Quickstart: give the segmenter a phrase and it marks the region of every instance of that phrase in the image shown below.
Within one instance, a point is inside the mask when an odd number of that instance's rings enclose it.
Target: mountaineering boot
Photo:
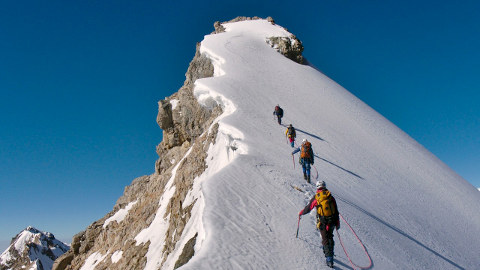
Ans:
[[[326,262],[327,266],[331,267],[332,269],[334,265],[333,261],[333,257],[329,257],[331,256],[327,257],[326,258]]]
[[[307,182],[310,183],[311,183],[310,179],[310,175],[308,175],[307,178]]]
[[[307,176],[305,172],[304,175],[304,179],[307,180]]]

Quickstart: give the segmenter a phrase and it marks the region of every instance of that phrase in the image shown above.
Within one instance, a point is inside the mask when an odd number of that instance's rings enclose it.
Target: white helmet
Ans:
[[[305,143],[307,140],[304,138],[303,137],[302,143]]]
[[[316,188],[318,189],[322,188],[326,188],[326,183],[323,181],[317,181],[316,184]]]

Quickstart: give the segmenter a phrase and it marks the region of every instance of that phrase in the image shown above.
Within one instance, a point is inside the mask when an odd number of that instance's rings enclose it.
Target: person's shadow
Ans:
[[[295,130],[304,134],[312,137],[319,140],[327,142],[324,139],[316,135],[303,130],[298,128],[295,128]]]

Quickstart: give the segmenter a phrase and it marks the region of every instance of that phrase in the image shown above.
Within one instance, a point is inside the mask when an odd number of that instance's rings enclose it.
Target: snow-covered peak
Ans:
[[[320,237],[315,228],[315,216],[311,215],[302,219],[299,238],[291,237],[297,226],[298,211],[303,208],[312,195],[313,187],[305,183],[300,167],[291,154],[292,150],[286,142],[285,133],[286,125],[292,123],[297,130],[297,141],[306,138],[312,143],[316,161],[312,169],[314,180],[325,180],[338,201],[340,211],[366,245],[375,266],[381,269],[455,269],[480,267],[475,251],[480,248],[480,242],[473,240],[471,236],[480,234],[480,216],[476,210],[480,204],[480,197],[473,187],[427,150],[393,124],[342,87],[311,66],[300,65],[278,54],[267,41],[269,37],[289,37],[291,33],[263,19],[223,24],[226,33],[205,36],[200,48],[214,63],[215,77],[197,80],[195,91],[214,96],[223,96],[236,110],[219,120],[220,130],[234,130],[243,135],[240,141],[245,149],[244,154],[204,182],[206,204],[203,217],[206,239],[202,245],[196,246],[196,254],[184,269],[242,269],[246,268],[307,269],[323,262]],[[345,224],[339,232],[355,262],[364,265],[366,256],[351,232]],[[336,238],[336,263],[348,268],[350,264]],[[283,125],[278,125],[272,118],[272,111],[277,103],[284,109]],[[211,159],[218,158],[222,153],[211,153]]]
[[[299,219],[298,212],[307,205],[314,192],[314,186],[305,182],[300,165],[285,137],[286,125],[291,123],[296,129],[298,142],[305,138],[311,142],[315,159],[312,169],[312,181],[324,180],[336,199],[341,217],[341,228],[335,236],[335,264],[343,269],[371,268],[380,269],[480,269],[478,258],[480,227],[480,193],[472,186],[397,127],[339,85],[311,66],[301,64],[277,50],[271,38],[289,43],[290,34],[284,29],[262,19],[223,24],[224,32],[205,36],[189,69],[204,66],[212,76],[187,76],[187,81],[195,77],[194,88],[183,87],[168,100],[159,102],[159,125],[165,127],[163,141],[158,149],[161,158],[157,164],[158,174],[135,180],[121,199],[121,207],[80,236],[75,244],[92,247],[87,254],[79,254],[72,262],[71,269],[177,269],[325,269],[320,234],[316,228],[315,210]],[[191,111],[197,107],[209,109],[222,108],[206,122],[192,122]],[[210,123],[196,138],[178,143],[182,136],[196,133],[174,131],[183,127],[194,127],[196,123]],[[277,103],[284,109],[283,125],[279,125],[272,113]],[[190,107],[184,104],[196,98],[196,103]]]
[[[0,267],[4,267],[7,269],[20,269],[24,268],[33,269],[51,269],[54,260],[69,250],[69,246],[66,244],[56,239],[52,233],[48,232],[43,232],[31,226],[29,226],[12,239],[10,246],[0,255]]]

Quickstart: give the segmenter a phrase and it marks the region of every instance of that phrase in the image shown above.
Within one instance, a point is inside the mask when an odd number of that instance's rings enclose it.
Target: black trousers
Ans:
[[[334,255],[334,245],[333,234],[335,227],[333,224],[321,224],[319,227],[322,239],[323,250],[325,257],[333,257]]]

